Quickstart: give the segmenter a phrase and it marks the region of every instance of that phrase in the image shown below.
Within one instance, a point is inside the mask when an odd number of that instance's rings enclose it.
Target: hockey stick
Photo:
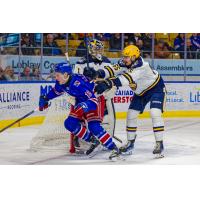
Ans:
[[[115,136],[113,136],[114,139],[121,143],[123,143],[122,140]]]
[[[114,119],[114,124],[113,133],[113,138],[117,140],[118,142],[123,143],[121,139],[120,139],[114,135],[115,134],[116,122],[116,114],[114,105],[113,101],[113,97],[111,100],[111,102],[113,111]]]
[[[86,54],[87,64],[88,69],[89,67],[89,55],[88,46],[86,32],[84,35],[84,40],[86,48]]]
[[[70,62],[68,52],[66,52],[65,55],[67,61]]]
[[[38,109],[37,107],[36,109],[31,111],[22,117],[18,119],[9,125],[4,128],[0,130],[0,133],[6,130],[15,124],[28,117],[34,113],[34,112],[39,110]]]

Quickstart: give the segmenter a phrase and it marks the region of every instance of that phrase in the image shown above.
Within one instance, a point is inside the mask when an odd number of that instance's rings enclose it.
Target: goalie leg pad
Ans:
[[[89,131],[87,131],[86,127],[82,125],[80,120],[76,118],[72,117],[68,117],[65,121],[64,126],[65,124],[65,128],[73,134],[82,139],[86,141],[87,142],[91,141],[90,140],[91,135]]]
[[[111,150],[113,150],[116,146],[112,139],[112,138],[109,133],[106,132],[100,124],[100,122],[98,121],[92,121],[88,123],[88,127],[90,132],[96,136],[103,145],[107,148]]]
[[[162,113],[161,109],[155,108],[151,108],[150,111],[151,116],[152,120],[153,128],[155,139],[157,141],[162,141],[163,139],[164,125],[164,121],[162,117]]]
[[[135,110],[131,109],[128,110],[127,120],[127,124],[126,128],[127,134],[127,138],[130,142],[130,140],[134,140],[136,138],[137,124],[137,119],[140,112],[140,111]]]

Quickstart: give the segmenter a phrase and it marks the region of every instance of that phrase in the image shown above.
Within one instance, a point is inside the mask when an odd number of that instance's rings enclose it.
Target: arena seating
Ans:
[[[174,43],[174,39],[177,37],[178,33],[156,33],[155,36],[156,40],[160,40],[161,39],[168,43],[169,45],[173,47]],[[78,38],[77,34],[72,34],[72,35],[74,39],[70,39],[68,42],[69,48],[69,56],[75,56],[77,47],[79,46],[82,40],[78,40]],[[113,52],[109,51],[109,41],[103,41],[104,45],[105,53],[106,56],[111,58],[115,58],[120,56],[120,52]],[[56,40],[57,45],[60,47],[63,53],[66,51],[66,42],[63,38],[63,40]],[[181,59],[180,58],[179,54],[175,53],[172,53],[171,58],[177,59]],[[189,39],[191,35],[191,33],[187,33],[187,38]],[[139,32],[138,34],[137,32],[136,36],[140,36]]]

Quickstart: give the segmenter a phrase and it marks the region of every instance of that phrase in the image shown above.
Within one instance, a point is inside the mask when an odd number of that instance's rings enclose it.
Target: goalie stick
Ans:
[[[113,134],[113,138],[117,140],[118,142],[122,143],[122,140],[115,136],[116,120],[116,114],[114,105],[113,101],[113,97],[111,100],[112,107],[113,109],[114,121],[114,125]]]
[[[76,151],[76,149],[74,143],[75,136],[71,133],[70,134],[70,142],[69,146],[70,144],[69,151],[71,153],[75,153]],[[69,56],[67,51],[65,54],[66,61],[70,63],[70,61]],[[71,104],[73,105],[72,102]]]
[[[86,33],[84,35],[84,40],[86,48],[86,54],[87,64],[88,69],[89,67],[89,56],[88,43]]]

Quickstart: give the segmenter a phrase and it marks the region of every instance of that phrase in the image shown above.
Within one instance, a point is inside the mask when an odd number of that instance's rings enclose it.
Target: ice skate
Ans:
[[[156,143],[155,147],[153,151],[153,154],[157,155],[156,156],[156,158],[163,158],[164,156],[163,152],[164,150],[163,141],[156,141]]]
[[[121,153],[127,155],[131,155],[134,149],[134,146],[135,140],[131,140],[127,142],[127,144],[119,148],[120,152]]]
[[[109,160],[113,161],[124,160],[120,155],[121,154],[119,149],[116,147],[117,148],[113,149],[109,157]]]
[[[96,156],[96,152],[100,149],[98,148],[96,148],[100,146],[100,143],[98,139],[96,139],[93,135],[91,139],[91,144],[88,150],[86,150],[85,154],[89,156],[90,158],[94,156],[95,154]]]

